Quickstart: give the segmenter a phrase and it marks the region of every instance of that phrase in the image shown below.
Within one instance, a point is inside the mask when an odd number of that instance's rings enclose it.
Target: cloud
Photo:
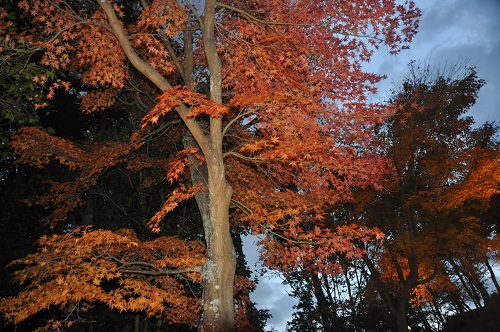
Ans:
[[[280,280],[276,278],[272,278],[261,281],[255,292],[251,294],[251,299],[257,303],[257,307],[261,309],[268,309],[272,315],[272,318],[268,320],[267,325],[269,329],[272,327],[279,331],[285,331],[287,321],[291,320],[293,311],[293,306],[299,302],[295,299],[287,295],[287,287],[281,284]]]
[[[267,322],[267,328],[270,329],[273,327],[278,331],[285,331],[287,321],[291,320],[293,311],[293,307],[298,301],[288,295],[290,288],[282,284],[280,279],[276,272],[267,272],[263,277],[259,278],[259,282],[255,291],[249,295],[251,300],[257,303],[257,308],[270,310],[272,317]],[[244,254],[248,265],[254,271],[262,270],[262,265],[259,261],[258,247],[256,243],[258,239],[254,236],[242,236]]]
[[[500,67],[499,63],[500,55],[500,19],[500,2],[496,0],[486,0],[479,3],[467,0],[455,0],[442,2],[433,2],[431,6],[424,11],[421,28],[421,35],[416,38],[418,43],[414,46],[415,54],[430,56],[433,62],[442,62],[454,63],[462,59],[469,60],[468,64],[477,67],[478,77],[486,80],[486,84],[479,93],[477,103],[471,108],[469,115],[473,116],[477,124],[500,119]],[[429,47],[421,47],[425,44]]]
[[[477,124],[500,119],[500,67],[499,63],[500,55],[500,19],[500,0],[485,0],[480,3],[468,0],[454,0],[432,1],[416,0],[417,4],[422,10],[422,16],[419,31],[410,47],[396,56],[391,56],[381,51],[375,57],[374,62],[366,66],[368,70],[387,75],[388,79],[379,85],[379,97],[382,101],[387,98],[389,91],[405,72],[408,63],[412,60],[427,62],[433,67],[439,67],[467,61],[467,65],[476,67],[479,78],[486,80],[486,84],[480,92],[477,103],[471,108],[469,115],[473,115]]]

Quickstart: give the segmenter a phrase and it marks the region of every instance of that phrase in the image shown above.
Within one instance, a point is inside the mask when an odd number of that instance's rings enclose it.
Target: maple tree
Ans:
[[[481,222],[479,215],[487,210],[492,196],[499,193],[500,183],[498,141],[494,138],[498,128],[489,123],[473,130],[473,119],[463,115],[475,102],[478,92],[485,82],[477,78],[475,68],[468,68],[458,77],[453,76],[457,68],[453,66],[446,77],[446,71],[434,73],[427,67],[418,67],[414,62],[410,67],[410,73],[394,97],[398,110],[379,130],[380,136],[387,144],[384,152],[392,162],[393,171],[386,175],[386,185],[383,191],[364,190],[357,195],[358,201],[354,215],[364,220],[369,227],[379,226],[388,237],[382,245],[372,247],[362,258],[371,274],[372,285],[384,299],[397,323],[398,331],[407,331],[407,315],[410,302],[415,308],[432,301],[437,294],[456,291],[458,287],[452,282],[446,266],[455,261],[483,261],[489,252],[498,250],[492,235]]]
[[[350,257],[363,252],[351,245],[354,238],[365,241],[380,232],[351,225],[323,227],[323,213],[331,206],[352,199],[351,187],[379,186],[386,164],[379,156],[371,129],[392,111],[386,105],[368,102],[367,96],[381,77],[362,71],[362,62],[368,62],[376,47],[384,43],[393,54],[408,45],[416,31],[420,12],[412,2],[397,4],[393,1],[341,1],[334,6],[322,1],[291,1],[219,2],[212,0],[196,3],[159,0],[147,1],[61,1],[25,0],[18,3],[30,25],[15,37],[42,50],[40,65],[70,72],[79,77],[89,89],[81,94],[81,111],[91,114],[112,107],[135,104],[131,112],[143,120],[129,141],[90,141],[83,144],[48,135],[35,128],[24,128],[11,143],[19,155],[18,162],[42,168],[55,160],[77,174],[72,181],[52,182],[50,192],[38,198],[36,204],[54,208],[45,221],[52,224],[65,221],[71,212],[88,203],[82,193],[96,185],[101,174],[119,164],[126,164],[130,170],[140,171],[164,161],[167,180],[178,184],[149,223],[152,230],[160,231],[160,221],[183,201],[195,197],[203,222],[206,256],[202,264],[189,267],[201,275],[203,288],[201,331],[230,331],[235,329],[233,291],[236,259],[229,226],[267,235],[263,241],[267,263],[280,268],[293,268],[301,260],[317,260],[325,271],[336,270],[336,265],[328,266],[328,256],[340,250]],[[166,154],[162,158],[146,159],[136,151],[151,143]],[[24,318],[23,307],[13,300],[9,317]],[[69,88],[68,82],[60,81],[53,84],[46,94],[50,99],[58,87]],[[60,238],[52,237],[41,242],[48,245]],[[148,245],[140,242],[137,251],[148,250]],[[184,129],[173,131],[173,124],[184,124]],[[131,307],[154,314],[154,309]],[[193,264],[193,253],[187,253],[189,264]],[[34,303],[39,308],[47,308],[48,303]],[[35,76],[34,83],[47,79]],[[176,145],[166,143],[170,138]]]
[[[181,239],[161,237],[153,241],[141,243],[129,229],[116,232],[101,230],[90,231],[85,227],[66,234],[40,238],[41,251],[12,263],[28,265],[16,273],[15,277],[20,284],[29,284],[19,296],[4,300],[6,318],[18,322],[52,305],[64,306],[69,303],[75,304],[70,310],[80,310],[84,313],[93,302],[100,301],[117,310],[146,310],[151,316],[160,313],[174,323],[183,323],[190,326],[196,323],[197,313],[200,309],[199,299],[195,297],[185,297],[183,281],[171,276],[182,272],[189,278],[199,282],[199,267],[204,257],[202,244],[198,242],[187,243]],[[63,322],[52,322],[56,327],[62,324],[69,325],[71,320]],[[127,274],[141,275],[142,278],[125,278]]]

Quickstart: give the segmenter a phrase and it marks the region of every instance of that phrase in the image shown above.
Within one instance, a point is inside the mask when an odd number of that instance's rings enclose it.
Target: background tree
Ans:
[[[102,174],[118,165],[140,172],[163,159],[168,167],[165,178],[180,185],[171,191],[163,206],[150,220],[149,226],[157,232],[165,215],[184,201],[195,196],[203,224],[207,255],[202,266],[191,266],[199,258],[186,256],[186,261],[168,266],[200,272],[203,278],[202,318],[198,329],[205,331],[229,331],[234,329],[233,286],[236,260],[230,232],[229,209],[234,206],[233,223],[256,233],[267,233],[268,264],[292,266],[300,249],[293,245],[299,241],[314,241],[322,246],[304,246],[306,255],[321,254],[325,257],[340,250],[350,252],[350,238],[367,236],[377,232],[365,232],[353,226],[336,229],[320,229],[321,215],[330,204],[352,199],[349,187],[375,185],[384,167],[375,150],[362,149],[372,141],[370,127],[390,111],[386,106],[367,103],[366,91],[372,91],[379,77],[362,71],[360,64],[368,60],[379,43],[385,43],[393,53],[407,45],[415,32],[419,12],[412,2],[398,6],[392,1],[372,1],[361,4],[341,3],[335,8],[314,2],[225,3],[208,0],[199,4],[170,1],[111,2],[107,1],[38,1],[19,1],[31,25],[19,35],[29,43],[43,49],[42,65],[73,72],[89,88],[81,97],[82,112],[91,113],[121,104],[130,104],[130,94],[136,92],[135,105],[155,106],[143,117],[141,129],[131,136],[131,141],[75,142],[53,137],[31,127],[21,131],[13,143],[20,156],[18,162],[43,167],[54,159],[75,173],[72,181],[52,182],[49,194],[38,198],[37,203],[55,208],[45,220],[50,223],[65,222],[72,211],[90,203],[83,194],[95,186]],[[154,146],[162,158],[146,159],[140,152],[155,138],[164,143],[166,132],[173,143]],[[282,262],[271,259],[278,248],[277,238],[293,239]],[[150,272],[165,268],[153,258],[142,257]],[[22,319],[24,303],[8,316]],[[312,224],[316,220],[319,226],[302,230],[300,223]],[[141,310],[155,311],[150,300]],[[38,303],[33,310],[47,308],[46,303]],[[123,276],[114,274],[109,276],[117,283]],[[185,126],[173,134],[173,128],[180,123]],[[112,264],[130,264],[120,258]],[[57,279],[55,269],[50,276]],[[47,285],[55,280],[44,279]],[[182,143],[184,150],[176,150]]]
[[[489,251],[497,249],[491,233],[480,220],[479,215],[487,211],[491,197],[499,192],[499,161],[498,143],[495,137],[498,128],[488,122],[474,130],[472,118],[463,115],[474,104],[479,90],[485,82],[477,78],[474,68],[467,68],[459,74],[453,66],[449,72],[433,72],[427,67],[421,68],[412,63],[410,67],[410,73],[403,83],[400,90],[396,90],[394,100],[399,111],[379,128],[379,134],[386,144],[384,153],[391,160],[394,171],[386,174],[386,187],[380,192],[365,190],[357,194],[356,220],[362,219],[367,226],[379,228],[388,236],[381,246],[373,246],[363,258],[375,288],[385,301],[397,323],[398,331],[407,331],[407,317],[410,303],[417,309],[425,302],[432,302],[436,294],[455,291],[458,285],[453,284],[446,270],[459,262],[467,265],[478,260],[484,261]]]
[[[389,237],[381,243],[359,243],[369,251],[356,259],[345,259],[345,255],[333,255],[325,258],[330,263],[314,260],[303,265],[309,269],[338,264],[339,268],[336,274],[322,274],[320,278],[304,278],[301,274],[287,273],[287,282],[302,285],[294,294],[301,301],[288,328],[300,330],[298,316],[315,323],[326,331],[331,329],[332,323],[320,315],[321,309],[328,308],[329,315],[337,314],[337,321],[346,323],[343,328],[350,331],[362,329],[373,331],[395,330],[398,322],[400,330],[406,331],[409,322],[413,330],[431,330],[445,327],[445,317],[455,313],[463,313],[484,305],[494,311],[497,305],[485,286],[490,278],[496,283],[496,275],[489,261],[498,253],[496,238],[494,215],[499,184],[497,126],[489,123],[474,129],[472,119],[462,116],[474,102],[483,81],[478,79],[473,68],[451,67],[445,71],[435,72],[411,63],[410,72],[393,98],[399,111],[376,129],[386,146],[380,149],[392,162],[395,171],[386,175],[386,190],[380,191],[355,189],[358,205],[345,204],[342,209],[334,207],[327,217],[331,224],[345,224],[352,220],[364,220],[369,227],[379,226]],[[395,322],[387,321],[391,312]],[[356,309],[352,311],[343,310],[348,307]],[[335,294],[347,295],[345,299]]]

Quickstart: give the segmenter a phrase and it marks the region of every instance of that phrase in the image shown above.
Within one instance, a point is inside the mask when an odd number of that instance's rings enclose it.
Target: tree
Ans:
[[[27,125],[40,125],[40,114],[44,114],[49,109],[46,96],[47,90],[56,78],[56,70],[39,65],[37,61],[39,56],[37,47],[21,42],[16,38],[16,34],[23,29],[24,24],[20,16],[19,10],[10,0],[0,8],[0,32],[4,36],[0,42],[0,154],[0,162],[1,166],[0,181],[5,181],[13,172],[11,165],[14,159],[8,143],[11,136],[19,127]],[[33,78],[42,76],[46,78],[43,82],[33,83]],[[53,132],[51,128],[46,128],[46,130]]]
[[[186,297],[182,281],[170,276],[184,272],[198,272],[196,266],[200,265],[203,258],[203,246],[198,242],[188,242],[173,238],[161,238],[139,245],[140,241],[132,231],[124,229],[116,233],[108,231],[98,230],[90,232],[85,227],[67,234],[41,238],[38,245],[42,246],[42,251],[12,263],[28,265],[14,275],[20,284],[29,283],[19,296],[4,300],[6,318],[18,322],[52,305],[76,303],[69,311],[76,310],[79,315],[84,314],[94,302],[99,301],[114,309],[138,311],[144,310],[151,316],[160,313],[174,323],[181,323],[192,327],[196,322],[196,316],[200,309],[200,304],[196,297]],[[49,321],[47,326],[56,329],[60,327],[70,327],[73,323],[69,318],[62,321]],[[186,273],[186,275],[196,281],[200,274]],[[143,275],[138,278],[126,278],[126,274]],[[58,271],[59,275],[55,279],[54,271]],[[161,267],[177,267],[179,269],[162,268]],[[76,267],[83,271],[72,271]],[[191,261],[185,258],[190,257]]]
[[[277,236],[324,243],[325,255],[339,250],[348,251],[351,243],[345,239],[367,235],[353,226],[325,232],[315,227],[303,233],[297,225],[302,221],[320,220],[326,205],[351,199],[350,187],[376,185],[384,166],[373,149],[363,150],[371,141],[370,127],[390,112],[385,106],[367,103],[367,94],[381,77],[363,72],[360,64],[369,60],[375,48],[382,43],[387,45],[392,54],[407,46],[415,33],[420,12],[411,2],[396,6],[395,1],[343,2],[334,7],[322,2],[275,1],[262,3],[204,1],[200,3],[165,1],[36,1],[19,1],[32,25],[20,37],[44,50],[41,65],[74,71],[92,90],[81,97],[82,111],[90,113],[127,101],[126,84],[139,77],[141,94],[158,101],[142,120],[142,127],[132,137],[132,143],[114,142],[90,144],[84,149],[73,143],[52,138],[33,129],[24,129],[16,139],[19,161],[42,167],[54,158],[76,172],[77,178],[71,183],[54,183],[50,193],[38,202],[56,208],[47,221],[63,221],[70,211],[85,203],[80,193],[93,186],[97,177],[108,168],[127,161],[129,155],[166,127],[181,120],[186,129],[174,138],[185,147],[170,158],[167,179],[179,182],[179,187],[171,192],[164,205],[150,220],[150,227],[158,232],[161,220],[182,201],[195,196],[203,223],[207,258],[199,270],[203,278],[202,319],[199,326],[200,331],[230,331],[234,329],[233,294],[235,254],[230,233],[229,210],[233,209],[232,221],[235,226],[252,229],[255,233],[270,233],[269,240]],[[288,263],[297,258],[297,248],[288,250]],[[141,169],[140,160],[132,158],[131,164]]]
[[[432,72],[428,67],[420,68],[413,63],[410,67],[410,73],[394,96],[398,111],[379,128],[379,134],[386,144],[384,152],[392,162],[393,172],[386,174],[386,186],[382,192],[367,190],[360,194],[354,218],[364,220],[367,226],[378,226],[388,237],[381,246],[372,247],[364,257],[364,261],[370,272],[374,287],[384,299],[397,323],[398,331],[407,331],[407,318],[410,302],[417,308],[423,303],[432,301],[436,294],[456,291],[457,286],[452,283],[446,270],[448,264],[455,264],[454,260],[473,262],[479,257],[482,262],[489,251],[497,247],[491,240],[491,233],[481,225],[479,215],[487,211],[491,197],[499,192],[499,162],[498,143],[495,139],[496,127],[489,122],[474,130],[472,118],[463,115],[474,104],[479,90],[485,82],[477,78],[474,68],[466,68],[462,75],[455,77],[457,67],[452,67],[449,72]]]

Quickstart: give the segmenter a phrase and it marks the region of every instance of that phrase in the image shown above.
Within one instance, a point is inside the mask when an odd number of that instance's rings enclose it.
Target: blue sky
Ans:
[[[467,60],[468,65],[477,67],[478,77],[486,80],[486,84],[479,93],[479,97],[475,106],[471,108],[469,115],[473,116],[477,124],[481,124],[487,121],[500,121],[500,0],[416,0],[417,5],[423,10],[419,31],[412,44],[410,50],[404,51],[397,56],[389,56],[383,49],[369,66],[371,70],[379,74],[384,74],[389,77],[380,86],[379,98],[384,99],[386,92],[392,87],[394,82],[399,82],[410,60],[429,62],[431,66],[441,66]],[[287,288],[281,285],[281,279],[271,276],[267,279],[261,278],[257,289],[251,296],[252,300],[258,303],[258,308],[269,309],[273,317],[268,322],[268,328],[274,327],[279,332],[285,331],[286,322],[291,319],[293,311],[292,306],[297,302],[286,295]],[[251,243],[255,240],[249,237],[244,240],[245,254],[249,262],[249,266],[253,269],[258,257],[256,247]]]
[[[397,82],[400,78],[410,60],[427,61],[433,66],[442,66],[459,62],[466,61],[469,66],[476,66],[479,78],[486,79],[486,84],[480,92],[477,103],[471,110],[470,114],[476,119],[476,123],[500,120],[500,0],[416,0],[417,5],[422,9],[422,14],[419,31],[412,44],[410,50],[406,50],[395,57],[381,54],[375,58],[371,65],[374,71],[380,74],[385,74],[389,77],[381,86],[380,92],[382,96],[392,86],[392,82]]]

